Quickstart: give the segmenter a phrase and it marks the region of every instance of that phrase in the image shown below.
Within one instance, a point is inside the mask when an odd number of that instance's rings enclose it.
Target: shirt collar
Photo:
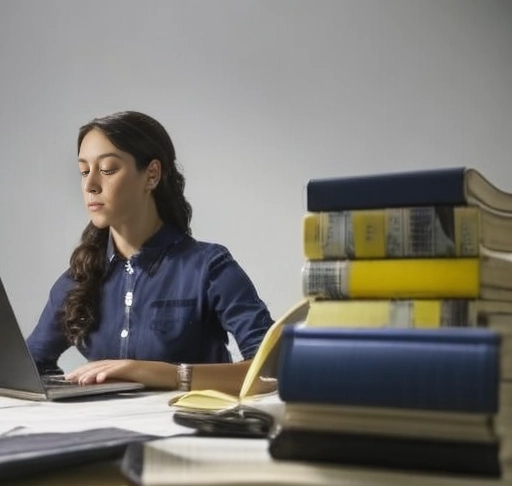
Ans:
[[[163,224],[161,228],[146,241],[137,253],[132,256],[131,261],[149,269],[151,274],[156,270],[164,253],[169,247],[177,245],[186,237],[186,233],[172,225]],[[117,253],[111,232],[109,235],[106,251],[107,267],[107,272],[117,261],[125,259]]]

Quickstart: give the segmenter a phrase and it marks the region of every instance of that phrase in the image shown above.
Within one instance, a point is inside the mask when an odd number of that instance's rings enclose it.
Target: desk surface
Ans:
[[[33,402],[0,397],[0,434],[23,432],[71,432],[103,427],[119,427],[146,434],[164,437],[191,431],[174,423],[172,419],[172,409],[167,405],[176,392],[143,393],[100,398],[69,402]],[[120,472],[119,462],[112,461],[78,466],[8,481],[10,486],[129,486],[128,482]],[[512,481],[452,478],[395,472],[385,472],[374,470],[358,470],[345,467],[340,486],[437,486],[495,486],[512,485]]]
[[[33,477],[27,477],[9,481],[9,486],[128,486],[129,484],[123,477],[120,471],[117,463],[111,462],[106,463],[98,463],[65,469],[61,471],[51,472]]]

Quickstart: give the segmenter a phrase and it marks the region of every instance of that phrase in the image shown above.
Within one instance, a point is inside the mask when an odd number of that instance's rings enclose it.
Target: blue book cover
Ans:
[[[326,403],[359,406],[405,408],[444,411],[455,411],[493,414],[497,412],[498,406],[500,358],[500,336],[495,332],[485,329],[465,329],[451,328],[431,330],[385,328],[379,329],[312,328],[297,326],[283,327],[278,367],[278,391],[281,399],[286,402]]]
[[[325,211],[337,211],[355,209],[373,209],[377,208],[411,206],[442,206],[463,205],[467,203],[465,195],[465,167],[396,172],[349,177],[337,177],[321,179],[313,179],[308,182],[306,187],[307,199],[307,210],[312,212]]]

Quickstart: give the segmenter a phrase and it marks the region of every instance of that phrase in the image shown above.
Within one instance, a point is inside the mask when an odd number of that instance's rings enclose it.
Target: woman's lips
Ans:
[[[103,204],[97,203],[88,203],[88,205],[87,206],[89,211],[95,211],[100,210],[103,206]]]

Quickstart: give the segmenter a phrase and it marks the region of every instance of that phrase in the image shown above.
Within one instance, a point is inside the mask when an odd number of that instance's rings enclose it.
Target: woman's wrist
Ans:
[[[191,390],[192,384],[192,373],[193,369],[191,364],[181,363],[177,365],[176,380],[177,385],[176,388],[178,390],[187,392]]]

